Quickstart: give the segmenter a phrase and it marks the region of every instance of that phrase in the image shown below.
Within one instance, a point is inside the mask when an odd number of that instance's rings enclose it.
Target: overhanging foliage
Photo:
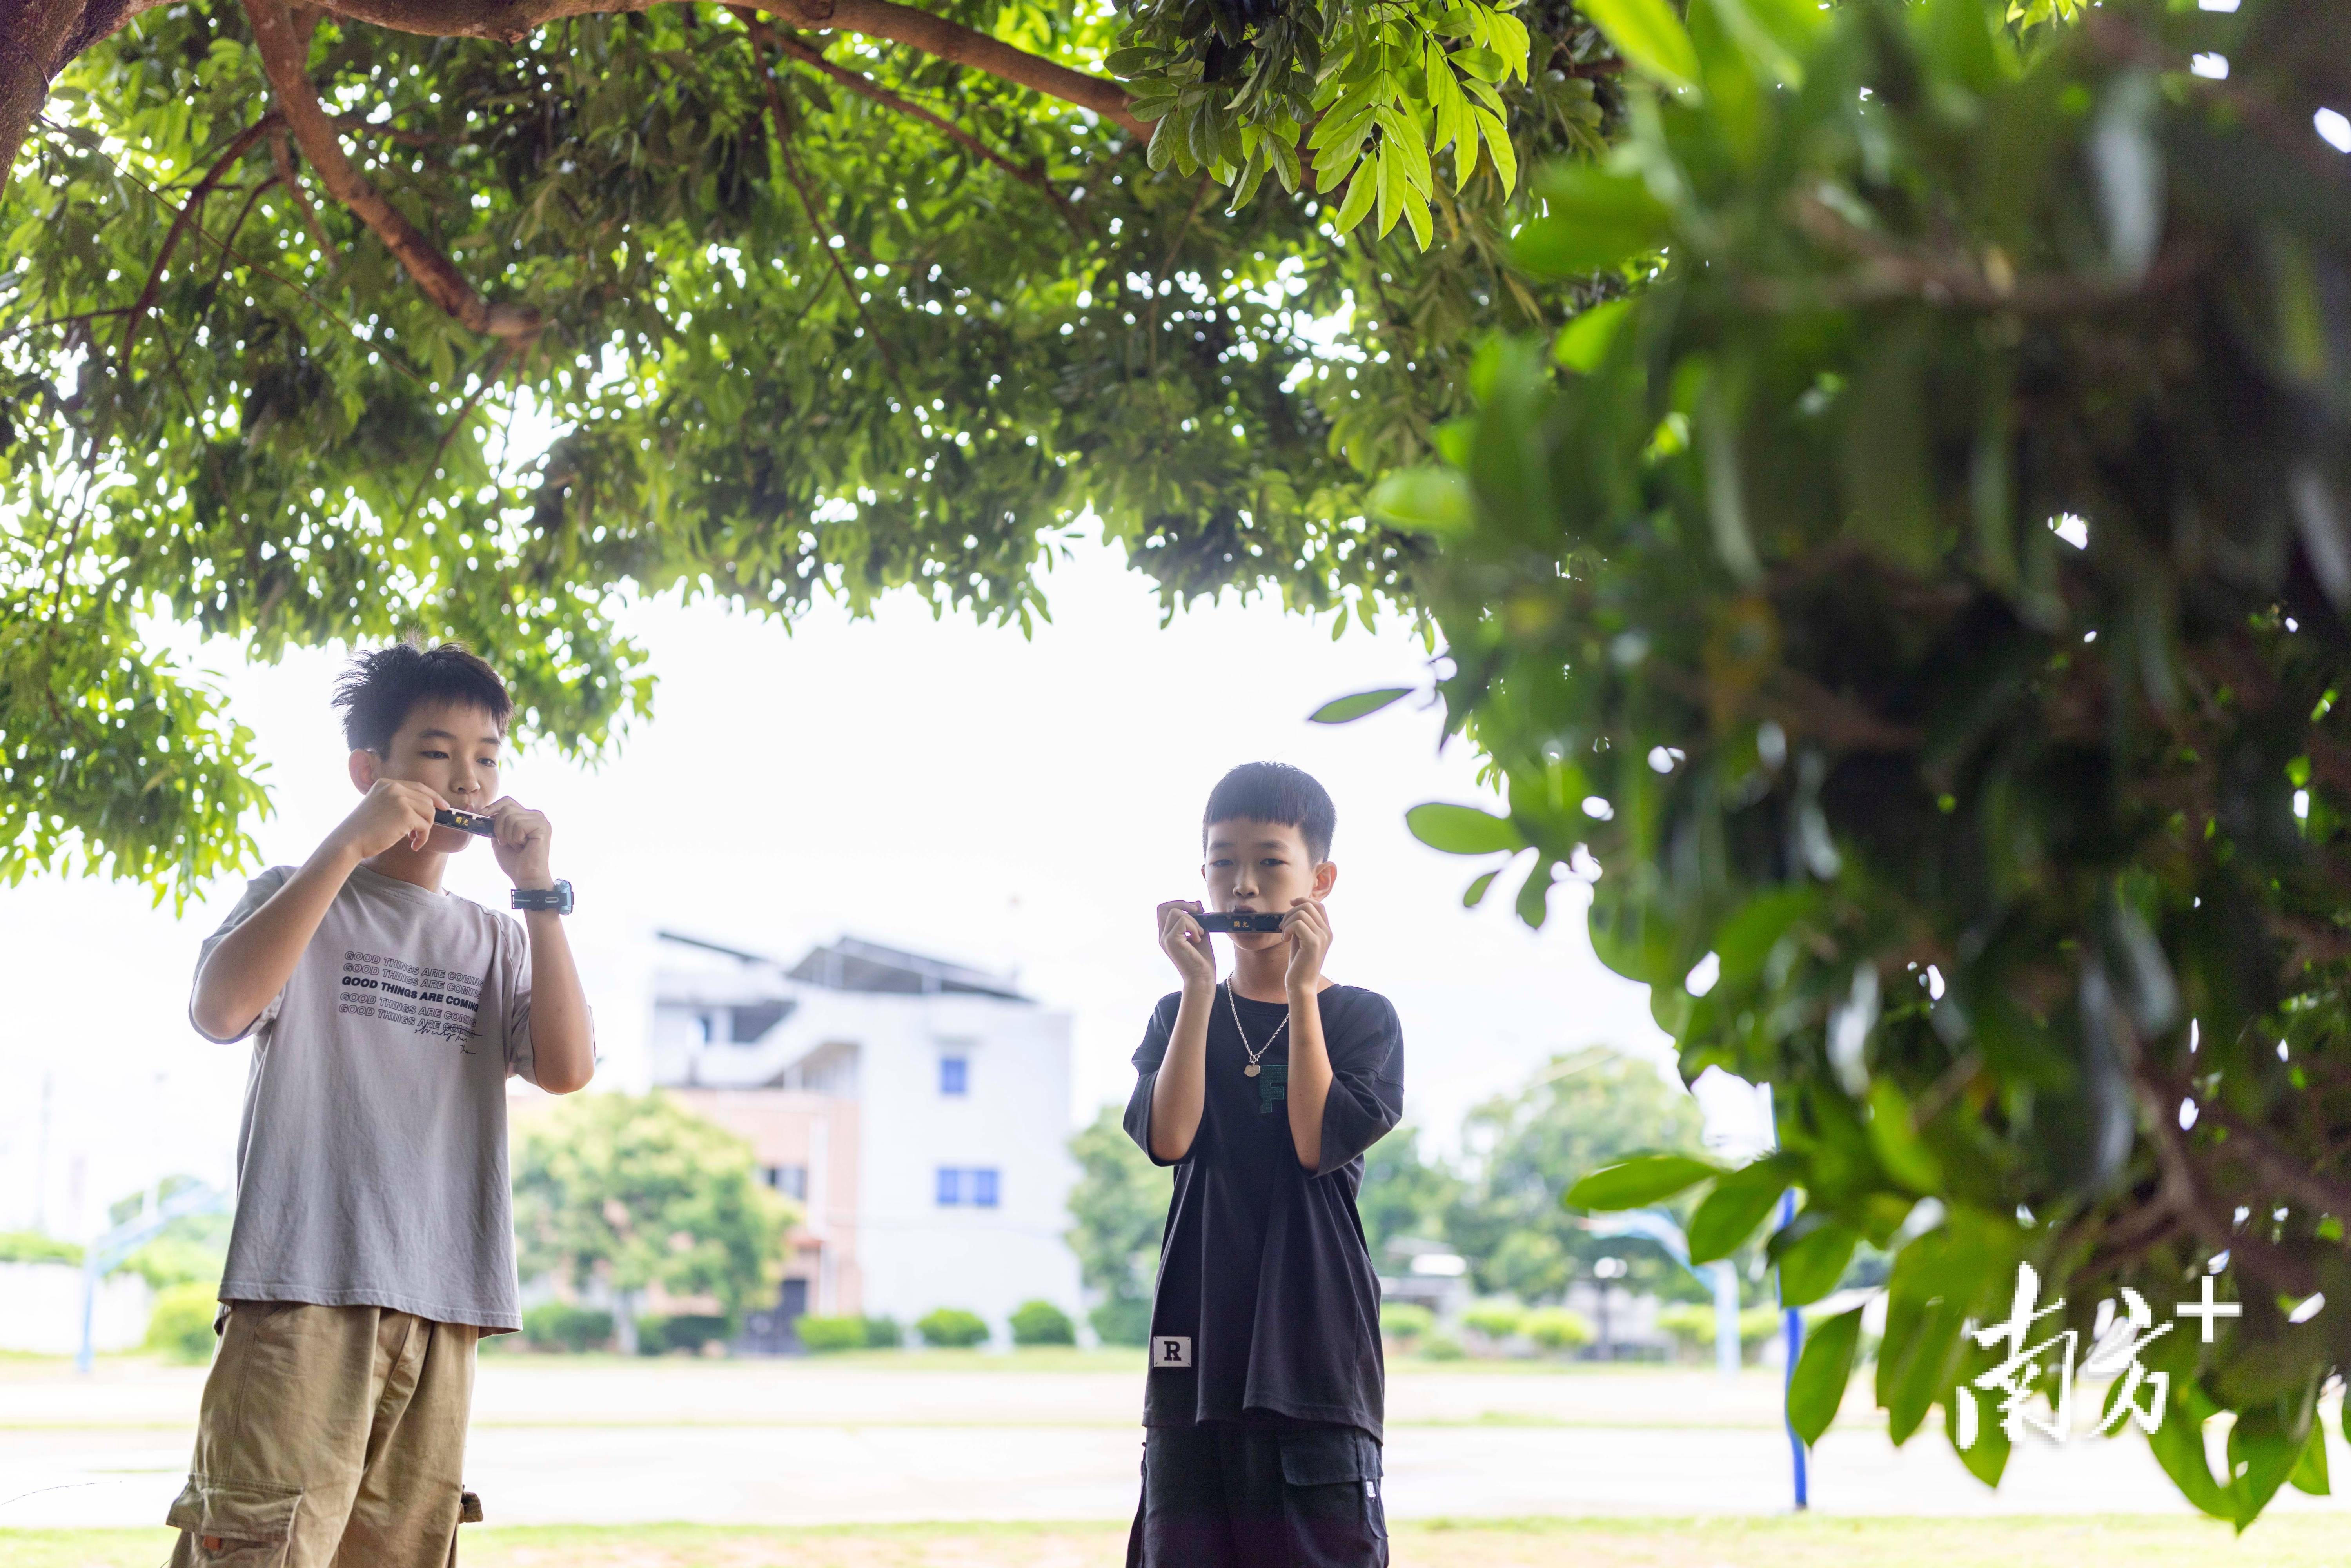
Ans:
[[[1646,985],[1691,1075],[1714,1063],[1776,1086],[1782,1155],[1711,1186],[1692,1226],[1734,1246],[1793,1185],[1805,1207],[1770,1244],[1792,1301],[1830,1291],[1862,1239],[1895,1253],[1875,1392],[1899,1442],[1941,1406],[1976,1473],[1996,1481],[2011,1447],[1987,1374],[2007,1351],[1964,1332],[2008,1318],[2021,1263],[2039,1271],[2033,1342],[2073,1329],[2086,1360],[2099,1302],[2135,1290],[2161,1332],[2141,1358],[2170,1381],[2154,1451],[2189,1500],[2242,1526],[2286,1483],[2325,1489],[2319,1394],[2351,1361],[2351,8],[2335,0],[2249,0],[2233,15],[2121,0],[2021,37],[1978,0],[1860,0],[1830,13],[1748,0],[1691,0],[1687,27],[1652,0],[1616,42],[1662,89],[1634,105],[1630,141],[1605,166],[1553,170],[1522,254],[1551,267],[1664,271],[1631,302],[1583,315],[1550,344],[1499,343],[1478,368],[1480,412],[1437,435],[1448,465],[1395,480],[1383,504],[1445,545],[1417,577],[1446,637],[1448,721],[1491,758],[1506,812],[1440,811],[1420,824],[1438,846],[1531,859],[1519,908],[1538,922],[1560,867],[1593,880],[1591,935],[1604,962]],[[1842,1322],[1804,1359],[1791,1404],[1815,1432],[1836,1408],[1858,1340]],[[2208,1343],[2172,1311],[2212,1274],[2243,1313]],[[1623,1186],[1689,1188],[1706,1171],[1619,1172]],[[2228,1466],[2208,1467],[2202,1433],[2226,1414]],[[2054,1354],[2029,1379],[2054,1395]]]
[[[1358,614],[1408,593],[1425,541],[1362,520],[1368,476],[1423,455],[1429,423],[1458,409],[1467,346],[1488,328],[1570,309],[1590,285],[1537,281],[1503,254],[1524,205],[1487,150],[1463,184],[1432,188],[1434,247],[1364,227],[1343,238],[1313,186],[1268,186],[1235,214],[1211,177],[1152,169],[1123,91],[1099,73],[1124,23],[1117,12],[976,0],[925,12],[877,0],[838,0],[831,33],[792,30],[816,10],[684,5],[602,16],[590,4],[357,5],[323,19],[269,0],[146,8],[65,68],[0,206],[0,875],[80,863],[183,894],[251,853],[240,826],[264,800],[248,745],[204,684],[157,653],[142,617],[186,623],[272,658],[284,647],[417,632],[463,637],[509,674],[528,733],[591,751],[650,699],[643,652],[611,629],[615,594],[680,591],[789,617],[826,592],[861,610],[889,588],[1021,626],[1041,611],[1034,579],[1089,511],[1174,602],[1235,583]],[[1531,51],[1497,84],[1517,162],[1603,146],[1614,56],[1562,3],[1520,10]],[[1405,68],[1461,6],[1330,4],[1333,68],[1384,82],[1386,117],[1351,133],[1374,168],[1400,133],[1437,138],[1441,115]]]

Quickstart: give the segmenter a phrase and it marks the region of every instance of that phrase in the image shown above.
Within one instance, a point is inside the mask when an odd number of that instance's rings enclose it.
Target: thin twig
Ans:
[[[271,137],[272,154],[279,174],[299,215],[314,242],[318,245],[322,261],[330,272],[340,264],[340,255],[300,183],[293,160],[289,137],[281,130]]]
[[[178,210],[152,264],[146,283],[129,311],[116,358],[127,375],[131,351],[144,316],[160,290],[164,272],[181,235],[193,223],[199,226],[198,211],[227,170],[279,120],[279,115],[273,110],[238,133],[207,171]]]
[[[879,351],[884,366],[893,382],[898,383],[902,397],[907,396],[889,349],[831,241],[837,236],[823,217],[802,180],[792,148],[790,120],[778,83],[771,68],[759,53],[758,40],[749,40],[777,133],[778,147],[789,182],[819,237],[819,246],[832,267]]]
[[[819,51],[768,26],[757,11],[746,6],[728,6],[755,41],[817,69],[839,84],[872,100],[931,125],[975,154],[1043,193],[1081,237],[1092,237],[1067,199],[1040,169],[1023,168],[951,121],[862,74],[836,65]]]

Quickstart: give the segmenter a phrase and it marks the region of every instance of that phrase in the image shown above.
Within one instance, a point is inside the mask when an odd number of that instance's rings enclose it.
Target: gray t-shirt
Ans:
[[[388,1307],[440,1322],[507,1332],[519,1327],[507,1159],[506,1079],[516,1072],[534,1082],[527,940],[519,923],[460,897],[428,891],[360,866],[338,893],[285,987],[248,1029],[255,1043],[237,1146],[237,1202],[220,1299]],[[256,912],[294,873],[282,865],[261,873],[202,950],[198,971],[224,936]]]

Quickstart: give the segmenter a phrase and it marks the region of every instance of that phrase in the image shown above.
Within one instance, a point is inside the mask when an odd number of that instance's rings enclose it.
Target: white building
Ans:
[[[1007,1316],[1024,1301],[1044,1298],[1082,1322],[1078,1263],[1063,1239],[1076,1166],[1066,1147],[1071,1130],[1071,1021],[996,977],[847,937],[817,948],[793,965],[666,931],[660,933],[651,1046],[653,1082],[690,1109],[748,1138],[768,1182],[802,1205],[806,1219],[795,1236],[778,1313],[890,1315],[904,1326],[942,1305],[977,1312],[1008,1344]]]

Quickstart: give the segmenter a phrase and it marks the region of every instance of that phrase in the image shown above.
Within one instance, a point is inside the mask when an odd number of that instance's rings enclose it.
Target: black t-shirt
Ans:
[[[1333,1076],[1322,1120],[1321,1168],[1310,1173],[1300,1165],[1285,1104],[1290,1031],[1267,1046],[1289,1013],[1287,1004],[1252,1001],[1219,988],[1207,1036],[1204,1114],[1190,1149],[1176,1166],[1153,1309],[1152,1335],[1188,1338],[1190,1367],[1155,1365],[1146,1381],[1144,1426],[1176,1426],[1267,1413],[1383,1432],[1384,1383],[1378,1285],[1356,1206],[1364,1151],[1396,1124],[1402,1113],[1404,1051],[1395,1008],[1375,991],[1334,984],[1317,998]],[[1169,994],[1156,1007],[1134,1061],[1139,1075],[1123,1124],[1147,1155],[1153,1089],[1174,1029],[1181,994]],[[1250,1041],[1262,1051],[1259,1076],[1246,1076],[1247,1054],[1232,1017],[1235,1000]]]

